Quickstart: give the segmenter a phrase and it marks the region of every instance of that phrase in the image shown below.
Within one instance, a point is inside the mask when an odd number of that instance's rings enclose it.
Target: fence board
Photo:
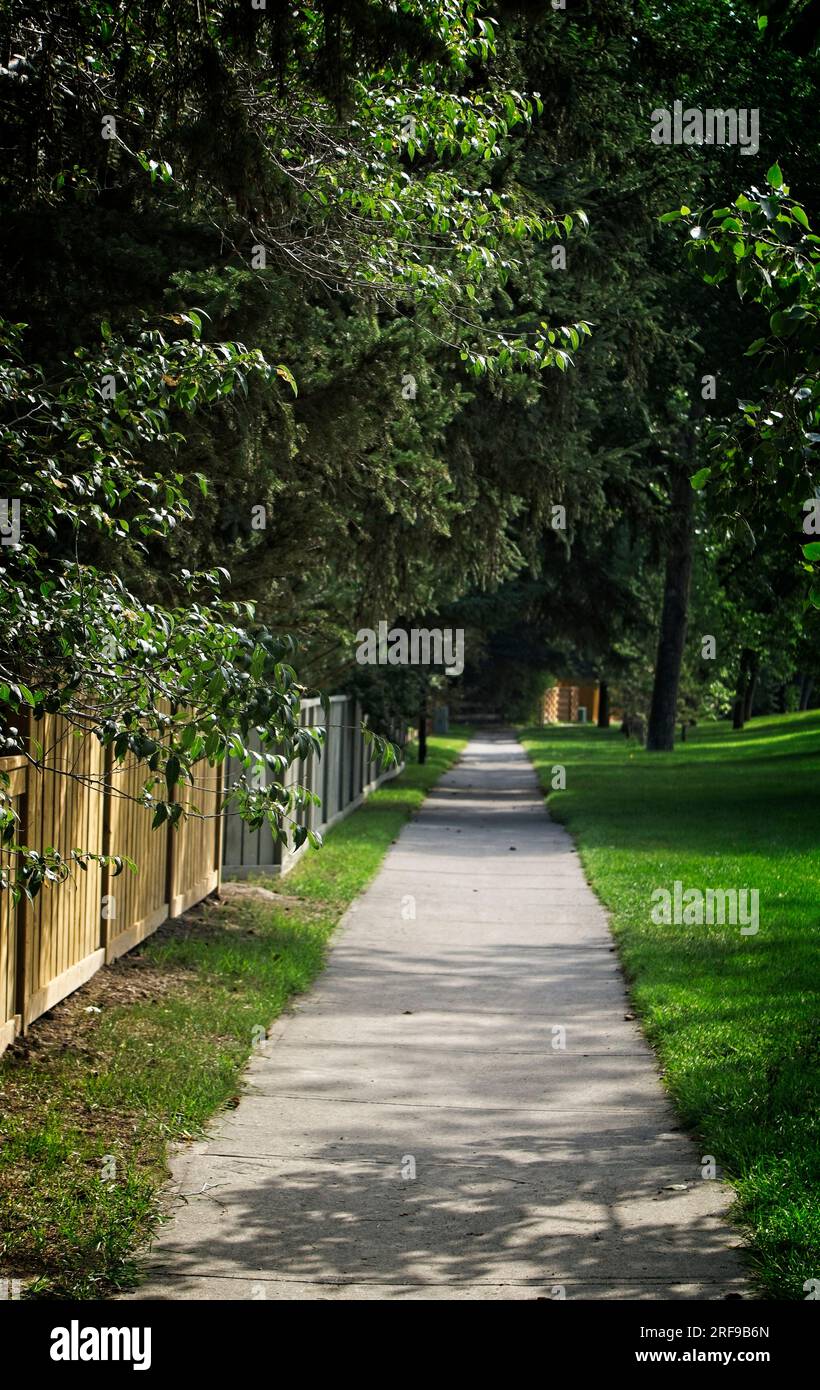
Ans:
[[[21,842],[41,851],[54,846],[66,858],[74,848],[126,856],[138,863],[136,874],[126,869],[118,875],[93,863],[84,871],[75,866],[70,881],[42,889],[31,904],[24,899],[16,905],[10,892],[0,892],[0,1051],[39,1016],[90,978],[99,968],[142,941],[173,913],[179,913],[219,886],[221,841],[218,807],[221,770],[199,765],[197,790],[185,794],[209,819],[193,818],[175,832],[167,825],[152,831],[150,811],[131,798],[139,797],[146,771],[133,758],[117,766],[91,733],[79,738],[64,717],[47,716],[33,726],[30,764],[0,760],[0,767],[11,774],[10,793],[21,816]],[[46,752],[49,770],[36,768],[40,744]]]
[[[13,1039],[19,1025],[19,1018],[16,1013],[18,955],[17,908],[10,892],[1,892],[0,897],[0,1050]],[[3,864],[8,866],[8,856],[3,856]],[[15,798],[15,810],[20,799]]]
[[[24,1027],[95,973],[103,958],[99,866],[91,863],[85,872],[77,869],[66,883],[43,887],[33,902],[23,908],[25,944],[24,997],[17,1009]],[[60,769],[59,774],[29,766],[27,773],[27,808],[25,842],[42,850],[54,847],[67,857],[73,848],[99,848],[102,840],[103,795],[74,779],[99,779],[103,770],[102,750],[93,735],[79,735],[62,716],[46,716],[34,726],[34,736],[47,751],[49,764]]]
[[[169,915],[166,877],[169,839],[168,826],[151,829],[151,815],[147,810],[130,799],[138,795],[145,778],[145,769],[134,758],[128,758],[124,763],[111,769],[110,828],[108,836],[109,853],[129,857],[138,865],[136,874],[126,868],[118,876],[108,875],[103,889],[102,913],[109,926],[106,945],[106,956],[109,963],[152,933]]]
[[[215,857],[217,840],[214,819],[217,812],[221,790],[221,768],[212,768],[203,762],[195,766],[196,786],[185,791],[184,800],[187,807],[196,809],[201,817],[189,819],[178,831],[172,831],[172,867],[170,893],[170,915],[175,917],[218,887],[220,870],[219,863]]]

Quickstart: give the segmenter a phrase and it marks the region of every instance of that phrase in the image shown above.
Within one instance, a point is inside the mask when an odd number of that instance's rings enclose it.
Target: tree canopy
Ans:
[[[7,153],[2,208],[2,498],[0,705],[5,754],[51,766],[36,731],[45,713],[144,767],[143,801],[156,826],[192,813],[196,763],[234,757],[243,768],[225,797],[249,822],[283,834],[310,793],[285,787],[284,770],[323,739],[297,724],[305,691],[361,688],[374,716],[423,708],[431,686],[425,673],[355,669],[355,635],[361,625],[450,623],[467,631],[467,668],[452,694],[503,693],[508,717],[529,717],[549,677],[574,672],[607,680],[622,708],[650,715],[649,747],[670,748],[680,716],[737,713],[739,685],[774,699],[812,673],[820,543],[811,531],[817,455],[817,75],[818,5],[584,0],[565,9],[510,0],[486,7],[467,0],[339,0],[332,5],[45,0],[37,9],[8,0],[0,6],[0,114]],[[653,143],[653,113],[683,99],[691,107],[760,109],[760,148]],[[10,882],[28,893],[66,872],[66,855],[36,856],[19,839],[11,801],[0,807]],[[716,657],[703,657],[703,636],[716,637]]]

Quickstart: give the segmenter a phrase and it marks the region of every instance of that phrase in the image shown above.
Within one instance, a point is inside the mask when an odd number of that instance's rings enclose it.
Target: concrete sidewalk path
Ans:
[[[587,884],[569,835],[548,817],[532,766],[513,736],[477,736],[391,848],[376,879],[345,917],[319,985],[279,1020],[247,1072],[247,1092],[236,1109],[221,1116],[207,1141],[191,1146],[173,1162],[179,1206],[147,1258],[148,1279],[131,1298],[190,1299],[715,1299],[747,1291],[735,1235],[724,1219],[731,1193],[701,1176],[701,1150],[677,1128],[652,1054],[628,1014],[625,989],[603,910]]]

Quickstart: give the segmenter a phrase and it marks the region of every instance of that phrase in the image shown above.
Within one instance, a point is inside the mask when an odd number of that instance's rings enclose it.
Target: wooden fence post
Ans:
[[[102,855],[109,856],[112,851],[112,811],[113,789],[113,768],[114,760],[113,745],[109,745],[104,752],[103,793]],[[100,915],[101,932],[100,943],[105,950],[105,959],[107,965],[111,961],[111,944],[113,935],[110,911],[112,873],[110,864],[103,864],[101,874],[99,911]]]
[[[25,894],[22,892],[16,908],[15,923],[16,940],[15,947],[15,1012],[20,1018],[20,1033],[25,1034],[29,1024],[28,1011],[29,997],[28,984],[30,977],[30,904]],[[24,844],[30,844],[29,828],[29,813],[30,799],[28,787],[29,773],[27,769],[25,789],[21,797],[19,811],[20,817],[21,839]]]
[[[166,897],[168,905],[168,919],[173,918],[175,914],[174,909],[175,885],[177,862],[177,837],[178,833],[172,821],[169,819],[167,830],[166,879]],[[168,798],[169,802],[174,802],[176,793],[176,787]]]
[[[15,917],[16,942],[15,947],[15,1013],[20,1017],[20,1033],[25,1034],[29,1025],[31,930],[31,905],[23,892],[18,902]],[[19,808],[19,839],[22,844],[32,848],[33,836],[32,814],[34,799],[31,792],[32,765],[27,762],[21,772],[23,785]],[[30,709],[24,715],[22,734],[26,750],[31,755],[32,722]]]
[[[224,831],[224,817],[220,805],[223,793],[225,766],[225,762],[216,764],[215,769],[215,829],[214,852],[214,866],[217,873],[217,881],[216,890],[218,895],[221,885],[221,877]]]

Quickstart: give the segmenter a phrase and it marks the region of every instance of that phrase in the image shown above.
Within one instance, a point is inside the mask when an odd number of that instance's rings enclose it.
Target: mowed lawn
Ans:
[[[754,720],[739,734],[724,723],[700,726],[673,754],[649,754],[616,731],[579,726],[527,730],[522,738],[549,795],[549,811],[573,833],[589,880],[608,909],[637,1012],[664,1068],[664,1078],[686,1126],[696,1131],[738,1193],[736,1213],[751,1244],[754,1268],[765,1297],[805,1299],[820,1276],[820,719],[820,712]],[[687,889],[758,889],[760,922],[758,934],[743,936],[738,925],[656,925],[651,917],[653,889],[672,888],[676,879]],[[550,791],[554,765],[566,766],[566,791]]]

